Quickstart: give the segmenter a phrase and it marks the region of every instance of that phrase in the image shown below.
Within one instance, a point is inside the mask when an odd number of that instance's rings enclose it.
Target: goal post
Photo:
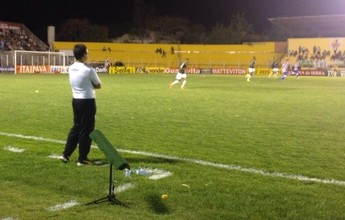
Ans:
[[[38,73],[58,74],[63,73],[67,73],[66,60],[66,56],[64,52],[37,51],[32,51],[14,50],[14,58],[15,74]]]

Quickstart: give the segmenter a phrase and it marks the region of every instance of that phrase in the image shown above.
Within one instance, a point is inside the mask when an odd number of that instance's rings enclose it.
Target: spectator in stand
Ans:
[[[175,53],[175,50],[173,46],[172,46],[170,51],[172,55],[173,54]]]
[[[333,69],[330,73],[330,76],[337,77],[338,70],[336,65],[334,65]]]
[[[5,48],[5,42],[3,38],[1,38],[0,43],[0,50],[4,50]]]

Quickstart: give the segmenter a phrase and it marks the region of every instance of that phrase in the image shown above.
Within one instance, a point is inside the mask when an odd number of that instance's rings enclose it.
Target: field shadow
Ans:
[[[104,158],[97,158],[90,160],[92,161],[94,166],[103,166],[109,164],[108,160]]]
[[[139,157],[125,157],[126,161],[130,163],[136,163],[143,162],[156,164],[161,163],[175,164],[180,161],[172,159],[163,158],[149,157],[137,158]]]
[[[169,214],[171,212],[169,208],[164,202],[164,200],[162,200],[158,194],[152,194],[154,195],[149,195],[146,199],[150,206],[150,208],[154,213],[162,215]]]

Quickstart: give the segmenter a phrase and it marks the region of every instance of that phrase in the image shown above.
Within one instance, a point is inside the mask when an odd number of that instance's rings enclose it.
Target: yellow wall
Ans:
[[[281,56],[281,54],[275,52],[276,47],[275,42],[256,43],[237,45],[208,45],[186,44],[136,44],[114,43],[106,43],[80,42],[86,44],[89,50],[89,62],[103,62],[108,56],[112,63],[119,61],[123,62],[126,66],[144,67],[157,66],[174,67],[178,66],[181,60],[188,57],[190,60],[190,66],[203,68],[220,67],[246,67],[254,55],[257,59],[258,66],[267,67],[271,65],[272,61]],[[76,42],[54,42],[53,46],[55,50],[71,50]],[[166,56],[164,57],[160,54],[155,52],[159,47],[166,52]],[[174,47],[175,53],[171,54],[171,48]],[[104,47],[106,51],[102,51]]]

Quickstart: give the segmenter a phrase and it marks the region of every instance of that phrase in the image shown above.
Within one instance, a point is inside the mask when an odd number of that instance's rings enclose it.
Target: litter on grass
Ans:
[[[127,178],[131,176],[131,174],[141,175],[142,176],[146,176],[150,179],[152,180],[156,180],[168,177],[172,175],[172,173],[168,171],[164,170],[148,168],[141,168],[139,169],[135,169],[131,170],[125,169],[125,177],[127,177]]]

